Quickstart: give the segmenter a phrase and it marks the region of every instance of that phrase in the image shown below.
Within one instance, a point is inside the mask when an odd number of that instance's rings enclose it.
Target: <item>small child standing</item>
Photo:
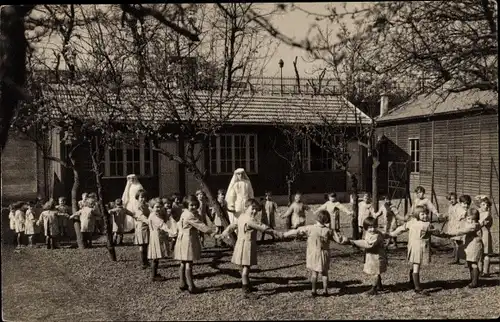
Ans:
[[[33,241],[33,237],[35,233],[36,221],[35,216],[33,210],[33,203],[29,202],[28,204],[27,202],[26,218],[25,225],[25,233],[28,238],[28,243],[29,247],[34,247]]]
[[[68,230],[67,228],[69,219],[71,212],[71,211],[70,207],[66,205],[66,198],[64,197],[59,197],[58,200],[58,205],[56,208],[58,212],[58,226],[61,240],[68,237]]]
[[[331,219],[330,218],[331,229],[336,231],[340,231],[340,220],[339,213],[340,211],[346,214],[352,214],[352,211],[347,208],[338,201],[337,200],[337,196],[335,192],[329,192],[328,195],[328,200],[315,211],[318,212],[322,210],[326,210],[330,215]]]
[[[14,212],[14,219],[15,229],[17,240],[17,248],[19,248],[24,245],[25,226],[25,222],[24,203],[20,201],[15,203],[13,208]]]
[[[375,214],[375,218],[382,216],[385,218],[385,227],[384,231],[386,235],[394,231],[397,227],[397,219],[398,219],[404,222],[406,218],[399,216],[397,208],[393,205],[389,196],[385,196],[383,205],[379,211]],[[397,249],[397,242],[396,237],[389,237],[389,240],[385,247],[388,247],[391,243]]]
[[[58,227],[57,212],[54,200],[50,199],[49,201],[45,203],[43,207],[43,211],[40,215],[39,220],[38,218],[37,225],[40,226],[43,222],[45,236],[46,240],[47,249],[54,249],[58,248],[57,239],[59,235]]]
[[[460,211],[461,206],[458,202],[456,193],[450,192],[448,196],[449,203],[448,212],[440,218],[446,218],[446,229],[443,231],[446,233],[452,232],[456,230],[462,226],[465,222],[465,212]],[[463,236],[450,237],[453,242],[453,256],[454,260],[449,264],[460,264],[459,253],[460,247],[463,242]]]
[[[146,197],[147,195],[145,190],[141,189],[136,193],[135,197],[138,202],[138,206],[133,215],[134,220],[135,218],[134,235],[134,244],[139,246],[139,250],[141,257],[142,269],[147,269],[150,265],[147,256],[148,252],[149,236],[149,223],[148,219],[149,215],[149,209],[146,203]]]
[[[180,193],[173,193],[171,197],[172,201],[173,201],[172,206],[172,212],[173,218],[177,223],[180,219],[180,217],[183,211],[182,196],[181,197]]]
[[[371,195],[368,193],[364,193],[361,200],[358,205],[358,226],[360,234],[362,237],[364,231],[363,226],[364,220],[369,217],[377,218],[378,214],[375,213],[372,204]]]
[[[235,245],[231,262],[241,267],[242,292],[246,295],[252,291],[257,290],[249,285],[249,277],[250,267],[257,264],[257,231],[263,232],[271,230],[271,232],[275,233],[266,225],[259,223],[255,218],[256,213],[261,210],[261,205],[256,199],[249,199],[247,202],[247,207],[244,213],[239,216],[237,221],[228,226],[223,232],[223,233],[214,237],[219,238],[227,237],[230,233],[236,229],[238,229],[237,238]]]
[[[366,293],[369,295],[377,295],[377,292],[383,290],[381,279],[381,274],[385,273],[387,269],[387,257],[385,249],[384,240],[385,233],[380,232],[377,228],[377,220],[373,217],[368,217],[364,219],[363,226],[365,233],[362,240],[350,240],[352,244],[365,250],[365,262],[363,271],[372,277],[372,288]]]
[[[479,211],[474,208],[467,209],[466,223],[453,232],[448,233],[449,236],[465,235],[463,246],[467,263],[469,270],[471,283],[467,286],[470,288],[474,288],[478,287],[479,273],[478,263],[481,261],[483,253],[482,233],[481,231],[483,227],[479,222]]]
[[[123,207],[123,200],[119,198],[115,200],[114,206],[109,212],[112,217],[113,221],[113,229],[112,227],[113,235],[113,243],[116,245],[123,245],[124,230],[126,217],[127,215],[133,217],[133,214],[127,209]]]
[[[481,234],[482,232],[483,254],[482,260],[478,263],[481,276],[485,277],[489,276],[490,266],[490,255],[493,254],[493,243],[492,239],[491,228],[493,224],[493,218],[491,215],[491,206],[492,204],[489,198],[485,196],[480,198],[479,223],[482,227]]]
[[[417,186],[414,191],[416,194],[416,198],[413,204],[412,208],[414,208],[417,206],[426,206],[429,211],[429,217],[430,215],[429,221],[432,222],[433,215],[439,217],[438,211],[437,210],[433,203],[428,199],[424,197],[425,193],[425,188],[421,186]]]
[[[197,212],[199,208],[199,202],[195,195],[190,195],[185,198],[183,203],[185,208],[177,224],[178,232],[174,252],[174,259],[181,262],[179,270],[180,280],[181,281],[180,290],[188,290],[190,294],[200,293],[200,291],[194,284],[192,271],[193,261],[197,260],[201,258],[201,245],[199,236],[199,232],[212,233],[212,229],[201,221],[198,216]]]
[[[410,284],[413,284],[415,293],[419,294],[428,295],[421,287],[420,282],[420,273],[421,267],[427,265],[431,262],[430,243],[430,239],[431,235],[441,236],[440,231],[435,230],[429,221],[430,220],[429,211],[424,205],[413,207],[413,214],[407,222],[388,235],[395,237],[408,230],[408,250],[407,257],[408,261],[412,266],[409,273],[410,279]]]
[[[216,227],[216,234],[220,234],[222,233],[224,229],[221,218],[219,216],[216,212],[214,207],[211,208],[212,216],[214,219],[214,224]],[[225,200],[225,190],[220,188],[217,192],[217,200],[222,208],[222,210],[226,212],[227,214],[227,203]],[[219,247],[219,243],[218,239],[215,239],[215,247]],[[221,240],[221,244],[223,243]]]
[[[264,204],[262,208],[261,222],[266,225],[272,229],[276,228],[275,227],[275,217],[278,208],[277,203],[272,200],[272,192],[270,191],[266,191],[265,194],[265,199]],[[261,241],[265,241],[265,233],[261,233]],[[271,234],[273,242],[275,239],[275,237],[273,233],[272,236]]]
[[[83,194],[82,192],[82,199],[79,201],[78,202],[79,209],[81,209],[85,206],[85,202],[88,196],[88,193],[84,192]]]
[[[14,234],[13,235],[12,244],[15,244],[17,239],[17,235],[15,232],[15,216],[14,203],[11,203],[9,206],[9,225],[11,232],[12,230]]]
[[[161,213],[164,212],[164,206],[162,202],[159,198],[155,198],[149,201],[149,207],[150,213],[148,218],[149,234],[150,232],[148,248],[148,258],[152,263],[151,277],[153,281],[163,281],[166,279],[158,273],[159,259],[164,258],[170,255],[169,237],[175,237],[177,233],[177,230],[171,229],[162,217]]]
[[[291,216],[291,228],[294,229],[305,225],[306,217],[306,211],[310,208],[302,202],[302,193],[296,192],[294,196],[294,202],[290,205],[288,209],[281,217],[283,218],[287,218]]]
[[[92,248],[92,236],[94,231],[95,219],[99,214],[95,210],[96,200],[91,197],[87,197],[83,204],[83,208],[74,214],[70,216],[70,219],[74,219],[78,218],[80,222],[80,229],[82,236],[82,240],[84,248]]]
[[[201,190],[197,190],[195,194],[198,199],[200,205],[198,211],[198,215],[201,221],[205,224],[207,224],[207,218],[210,214],[210,210],[205,193]],[[200,239],[202,248],[206,247],[205,246],[205,238],[204,234],[200,231]]]
[[[307,234],[306,266],[311,272],[312,296],[314,297],[318,295],[316,290],[317,288],[316,284],[318,275],[322,274],[323,292],[323,296],[328,296],[328,274],[330,262],[330,253],[329,251],[330,239],[340,244],[345,244],[348,240],[339,234],[338,232],[329,228],[330,226],[331,214],[326,210],[321,210],[316,213],[317,218],[315,224],[304,226],[294,230],[290,230],[282,234],[284,238],[298,235],[299,234]]]

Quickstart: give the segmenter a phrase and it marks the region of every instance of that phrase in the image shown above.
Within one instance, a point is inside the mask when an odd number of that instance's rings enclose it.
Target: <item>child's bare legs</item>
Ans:
[[[481,276],[485,276],[485,277],[489,276],[490,272],[490,259],[489,255],[484,255],[483,259],[481,272]]]
[[[22,243],[22,233],[17,233],[17,246],[18,248],[21,247]]]
[[[28,235],[28,243],[30,247],[33,247],[33,235]]]
[[[257,289],[251,286],[250,287],[249,278],[250,266],[243,265],[241,270],[242,290],[245,293],[249,293],[256,290]]]
[[[141,257],[142,269],[145,269],[149,267],[150,265],[147,258],[147,244],[143,244],[139,246],[139,249]]]
[[[51,243],[52,245],[51,241],[51,237],[50,236],[46,236],[46,243],[47,249],[51,249]]]
[[[312,271],[311,274],[311,282],[312,290],[311,295],[314,296],[312,297],[317,296],[317,288],[316,284],[317,282],[318,272]]]
[[[467,261],[467,264],[469,268],[470,273],[471,283],[469,284],[468,285],[469,288],[475,288],[478,286],[479,276],[479,272],[478,263],[476,262]]]
[[[452,264],[460,264],[459,255],[459,246],[460,248],[461,241],[455,240],[453,240],[453,258],[454,258],[452,262],[449,263]]]
[[[379,281],[380,276],[378,273],[377,275],[373,275],[372,280],[372,286],[368,292],[366,293],[369,295],[377,295],[377,288]]]
[[[192,268],[193,266],[193,262],[191,261],[187,261],[186,264],[185,272],[186,280],[188,288],[189,293],[194,294],[199,293],[199,289],[194,285]]]
[[[180,285],[179,289],[182,291],[188,290],[188,289],[186,281],[186,262],[184,261],[182,261],[179,268]]]
[[[412,273],[414,287],[415,293],[426,295],[429,295],[421,288],[420,281],[420,264],[414,263],[413,264],[413,275]]]

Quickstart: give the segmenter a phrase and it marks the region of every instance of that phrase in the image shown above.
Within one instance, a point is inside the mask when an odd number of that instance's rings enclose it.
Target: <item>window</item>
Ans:
[[[419,173],[420,168],[419,163],[420,165],[420,150],[419,152],[420,147],[419,143],[419,139],[415,138],[410,138],[409,140],[410,144],[410,148],[411,166],[411,172],[414,173]]]
[[[143,139],[141,139],[139,146],[135,146],[120,142],[106,148],[104,155],[104,177],[124,177],[130,174],[135,174],[139,176],[152,176],[156,175],[155,171],[152,145],[150,141]]]
[[[322,171],[330,171],[334,170],[338,168],[334,161],[332,153],[323,149],[310,140],[307,139],[303,141],[302,151],[303,149],[303,170],[307,172]],[[334,140],[339,144],[341,136],[337,135]]]
[[[209,150],[210,152],[210,172],[213,174],[228,174],[233,173],[236,168],[244,168],[247,173],[257,173],[258,166],[257,153],[257,135],[253,134],[224,134],[216,137],[215,136],[211,137]]]

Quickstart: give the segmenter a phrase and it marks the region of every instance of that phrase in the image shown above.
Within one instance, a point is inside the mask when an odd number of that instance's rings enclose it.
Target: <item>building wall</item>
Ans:
[[[43,178],[43,162],[39,162],[40,159],[37,152],[36,145],[18,134],[11,132],[5,147],[1,154],[1,179],[2,203],[5,203],[17,200],[33,200],[38,196],[39,190],[44,187]],[[42,168],[40,169],[40,163]]]
[[[412,174],[410,180],[410,188],[412,192],[417,185],[425,186],[430,197],[432,183],[437,196],[444,196],[451,191],[455,191],[459,194],[468,194],[472,196],[479,194],[487,194],[494,198],[494,203],[498,203],[499,187],[498,169],[499,163],[498,152],[498,122],[497,115],[472,115],[450,118],[435,118],[434,120],[403,124],[390,125],[386,126],[382,125],[377,129],[378,133],[383,134],[402,151],[397,152],[393,149],[389,151],[389,159],[397,160],[409,156],[409,138],[418,136],[420,140],[420,173]]]

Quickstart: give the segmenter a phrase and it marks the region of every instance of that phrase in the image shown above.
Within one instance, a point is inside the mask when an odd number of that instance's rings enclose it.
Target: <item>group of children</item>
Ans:
[[[274,239],[282,239],[297,236],[307,236],[306,266],[311,272],[312,296],[318,296],[316,285],[317,277],[322,274],[323,294],[328,295],[328,272],[331,259],[329,249],[330,240],[343,245],[351,244],[365,250],[364,272],[371,277],[372,285],[367,294],[374,295],[383,288],[381,275],[386,271],[388,262],[386,249],[391,242],[396,245],[396,236],[408,231],[407,258],[410,265],[409,281],[416,293],[425,294],[420,283],[420,270],[431,262],[430,241],[431,235],[452,239],[455,246],[455,263],[459,262],[459,252],[463,252],[470,271],[470,288],[477,287],[480,274],[488,275],[492,250],[491,232],[492,218],[490,213],[491,201],[485,196],[478,196],[479,209],[471,207],[472,201],[469,195],[458,196],[451,192],[449,196],[450,206],[447,214],[441,215],[430,201],[424,197],[425,189],[419,185],[415,191],[417,196],[409,216],[400,216],[388,197],[384,199],[383,207],[375,213],[368,194],[364,195],[359,205],[358,225],[363,238],[351,241],[340,233],[339,213],[352,215],[352,211],[337,201],[335,192],[328,194],[328,201],[315,211],[316,223],[306,226],[306,212],[310,208],[303,202],[301,193],[296,193],[292,203],[281,217],[290,219],[290,223],[285,232],[275,231],[275,217],[278,208],[270,192],[266,192],[264,202],[248,199],[244,212],[224,229],[222,219],[218,216],[214,206],[210,206],[204,193],[200,190],[182,199],[177,193],[169,197],[147,199],[146,190],[139,190],[135,196],[138,203],[136,211],[124,209],[121,198],[107,206],[113,220],[114,242],[119,245],[123,242],[123,228],[126,216],[131,216],[135,220],[134,243],[139,246],[142,269],[151,267],[151,277],[154,282],[166,280],[158,273],[159,259],[170,257],[180,262],[179,270],[180,288],[193,294],[199,292],[193,281],[193,262],[200,259],[205,234],[213,236],[217,245],[235,231],[237,238],[231,262],[240,267],[242,291],[247,295],[254,290],[249,281],[250,267],[257,264],[257,232],[261,232],[261,241],[267,233]],[[27,205],[26,214],[21,210],[24,205],[13,205],[11,227],[17,231],[19,239],[24,231],[28,236],[32,235],[34,225],[44,223],[47,246],[56,244],[56,237],[64,226],[59,218],[80,220],[82,234],[87,245],[91,246],[91,235],[93,231],[93,219],[100,216],[95,207],[96,196],[85,196],[80,203],[81,210],[71,216],[64,199],[60,197],[58,207],[50,201],[44,205],[44,210],[36,222],[31,205]],[[446,220],[446,230],[438,230],[430,222],[433,214],[442,220]],[[224,200],[225,190],[217,190],[217,202],[226,211],[231,211]],[[378,230],[378,220],[383,215],[386,223],[384,231]],[[212,221],[213,225],[207,224],[207,217]],[[398,220],[403,223],[398,228]],[[261,220],[256,216],[261,213]]]

